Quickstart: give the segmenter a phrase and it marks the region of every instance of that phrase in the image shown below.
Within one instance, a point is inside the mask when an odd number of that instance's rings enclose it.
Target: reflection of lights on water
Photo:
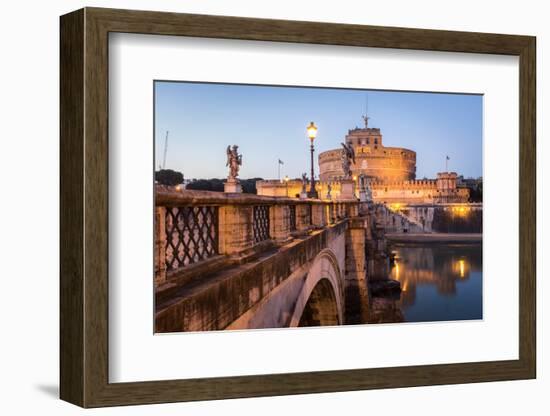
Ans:
[[[467,259],[457,259],[459,260],[454,260],[452,264],[452,269],[453,273],[462,279],[466,277],[468,277],[467,276],[469,272],[469,264],[467,263]]]
[[[462,258],[460,261],[459,259],[459,265],[460,277],[463,278],[464,278],[465,274],[465,262]]]
[[[402,284],[401,289],[403,292],[407,291],[408,283],[408,279],[404,278],[402,283],[401,281],[402,273],[402,266],[400,266],[400,263],[396,260],[394,264],[394,276],[395,280],[400,281]]]

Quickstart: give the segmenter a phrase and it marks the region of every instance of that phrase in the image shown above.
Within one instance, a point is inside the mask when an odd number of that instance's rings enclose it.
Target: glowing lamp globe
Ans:
[[[315,125],[313,121],[312,121],[307,128],[307,133],[309,138],[313,141],[315,138],[317,134],[317,128]]]

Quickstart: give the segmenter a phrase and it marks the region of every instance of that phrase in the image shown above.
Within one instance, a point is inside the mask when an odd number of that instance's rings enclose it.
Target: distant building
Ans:
[[[463,178],[455,172],[439,172],[436,179],[426,179],[416,180],[416,152],[404,148],[384,146],[381,132],[379,128],[369,128],[366,121],[364,128],[356,128],[349,131],[345,138],[346,144],[351,144],[355,152],[355,164],[351,166],[353,178],[356,182],[356,196],[358,196],[358,178],[363,174],[371,187],[373,201],[391,204],[422,204],[445,203],[463,203],[468,202],[470,194],[470,188]],[[335,149],[320,153],[318,158],[319,164],[319,180],[316,184],[316,189],[321,199],[326,199],[329,194],[328,190],[330,185],[330,197],[336,200],[340,194],[340,180],[344,176],[341,159],[341,149]],[[263,180],[256,183],[258,195],[298,197],[302,188],[302,181],[297,179],[287,181],[271,180]]]
[[[470,190],[467,188],[457,186],[457,173],[453,172],[439,172],[436,179],[388,182],[382,181],[372,182],[371,187],[374,201],[386,203],[419,203],[423,204],[430,203],[457,203],[468,202]]]

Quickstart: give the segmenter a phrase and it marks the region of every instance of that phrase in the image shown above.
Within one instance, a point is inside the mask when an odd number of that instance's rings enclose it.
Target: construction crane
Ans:
[[[168,141],[169,131],[167,130],[166,132],[164,148],[163,162],[161,168],[162,169],[164,170],[166,166],[166,162],[167,152]]]

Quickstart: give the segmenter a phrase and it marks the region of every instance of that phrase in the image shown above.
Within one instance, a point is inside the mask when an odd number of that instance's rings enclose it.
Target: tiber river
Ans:
[[[482,244],[425,244],[412,244],[404,243],[394,245],[393,249],[396,254],[396,260],[391,270],[390,278],[400,282],[402,290],[399,298],[381,300],[379,322],[417,322],[467,320],[482,319]]]

